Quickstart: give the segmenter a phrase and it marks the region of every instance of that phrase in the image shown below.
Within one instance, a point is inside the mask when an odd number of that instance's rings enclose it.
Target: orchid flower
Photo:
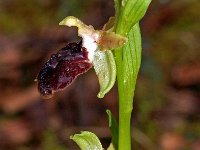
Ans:
[[[95,30],[92,26],[88,26],[78,19],[72,16],[69,16],[59,23],[61,25],[65,25],[70,27],[74,26],[78,27],[78,35],[83,39],[77,43],[75,42],[66,44],[68,45],[57,52],[57,53],[52,55],[51,57],[43,66],[37,77],[38,89],[41,94],[44,98],[51,98],[55,91],[62,90],[69,85],[75,80],[77,76],[86,72],[94,66],[95,71],[98,77],[99,82],[100,86],[100,91],[98,95],[99,98],[103,98],[106,93],[112,88],[115,82],[116,78],[116,67],[114,58],[112,53],[110,50],[123,46],[127,42],[127,38],[122,36],[118,35],[111,31],[99,30]],[[104,25],[104,30],[106,27]]]

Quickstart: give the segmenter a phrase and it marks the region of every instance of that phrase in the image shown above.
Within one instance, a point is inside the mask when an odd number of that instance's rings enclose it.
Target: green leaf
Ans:
[[[118,18],[116,26],[117,32],[118,33],[122,35],[127,35],[133,26],[143,17],[146,12],[149,5],[151,1],[152,0],[122,0],[121,5],[122,5],[120,10],[120,14]]]
[[[100,98],[103,98],[106,93],[110,91],[110,90],[113,86],[115,82],[116,78],[116,66],[115,62],[114,57],[111,51],[97,51],[96,53],[95,51],[94,61],[94,63],[93,61],[95,71],[98,77],[99,82],[100,86],[100,91],[97,96]]]
[[[81,132],[81,134],[75,134],[75,135],[70,137],[70,139],[71,139],[75,142],[76,142],[78,146],[79,146],[81,150],[103,150],[102,146],[98,138],[94,133],[86,131],[82,131],[84,132]]]
[[[122,58],[123,56],[123,85],[124,91],[128,91],[126,95],[124,96],[127,98],[133,99],[134,92],[136,83],[137,77],[141,62],[141,49],[142,51],[141,42],[141,37],[139,23],[137,23],[131,30],[128,35],[129,42],[124,46],[122,52],[123,50]],[[131,105],[132,108],[132,102],[130,105]]]
[[[141,36],[139,24],[138,22],[130,31],[128,35],[128,41],[125,46],[115,51],[115,53],[117,68],[118,73],[117,74],[118,84],[120,95],[124,99],[123,106],[124,107],[122,110],[124,113],[132,110],[133,99],[134,93],[137,77],[141,62],[141,49],[142,51],[141,42]]]
[[[110,150],[114,148],[113,147],[117,150],[118,148],[118,126],[117,122],[112,114],[110,110],[106,110],[107,114],[108,114],[109,124],[110,132],[111,130],[112,141],[111,145],[109,147]]]

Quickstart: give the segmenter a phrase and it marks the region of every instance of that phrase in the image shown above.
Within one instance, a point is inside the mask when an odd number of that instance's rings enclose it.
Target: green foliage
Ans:
[[[141,43],[141,38],[139,24],[136,24],[131,30],[128,35],[128,43],[122,48],[115,51],[117,63],[118,65],[118,84],[121,91],[120,93],[124,100],[125,98],[124,105],[126,108],[122,111],[128,111],[132,109],[132,100],[136,82],[138,72],[140,67],[141,59],[141,48],[142,50]],[[126,109],[128,108],[129,106],[129,109]]]
[[[116,149],[117,150],[118,148],[118,126],[117,122],[112,114],[110,110],[106,110],[106,111],[108,115],[109,123],[109,127],[111,132],[112,138],[111,146],[109,147],[112,147]]]
[[[116,19],[114,31],[118,34],[125,35],[123,36],[128,36],[128,41],[124,47],[118,49],[114,51],[117,68],[117,79],[118,83],[119,101],[119,139],[118,146],[119,150],[130,150],[131,148],[130,122],[132,110],[134,91],[136,83],[137,75],[140,67],[141,57],[141,40],[140,29],[138,21],[143,17],[151,1],[149,0],[121,0],[123,1],[117,0],[115,6],[116,12],[120,11],[119,12],[116,17]]]
[[[83,132],[80,133],[82,134],[74,134],[76,135],[69,137],[75,142],[76,142],[81,149],[82,150],[103,150],[102,146],[97,136],[93,133],[87,131],[83,131]]]
[[[119,12],[119,14],[116,14],[116,23],[115,25],[116,29],[116,33],[119,33],[123,35],[128,35],[129,32],[134,25],[135,24],[143,17],[151,1],[152,0],[115,0],[115,6],[116,12]]]

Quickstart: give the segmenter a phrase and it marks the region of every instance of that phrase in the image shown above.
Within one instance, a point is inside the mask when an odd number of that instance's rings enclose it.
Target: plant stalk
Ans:
[[[123,99],[122,94],[121,95],[119,99],[119,131],[118,148],[120,150],[131,150],[131,124],[130,120],[131,122],[131,117],[132,109],[128,111],[123,111],[127,109],[128,108],[124,105],[124,101],[128,100],[127,99]]]
[[[125,90],[124,86],[126,86],[126,84],[124,84],[123,68],[122,64],[123,64],[121,57],[122,57],[121,53],[122,49],[118,49],[115,54],[117,67],[117,78],[118,84],[119,102],[119,126],[118,145],[118,150],[131,150],[131,118],[133,99],[133,93],[129,93],[129,91]]]
[[[131,150],[131,117],[133,106],[133,98],[134,92],[132,92],[132,90],[127,90],[127,83],[124,82],[126,72],[125,74],[124,70],[123,53],[123,48],[117,48],[115,52],[115,56],[117,71],[117,76],[119,103],[119,126],[118,145],[118,150]],[[120,15],[116,24],[115,28],[115,32],[123,36],[127,36],[127,32],[126,29],[122,28],[122,18]],[[134,87],[133,91],[134,91],[135,87],[135,84]]]

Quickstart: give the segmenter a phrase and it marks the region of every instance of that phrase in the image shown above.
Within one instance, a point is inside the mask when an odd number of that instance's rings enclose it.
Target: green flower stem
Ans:
[[[141,58],[141,38],[139,24],[137,23],[131,30],[128,35],[128,39],[129,39],[128,43],[123,47],[122,48],[118,48],[115,52],[115,57],[117,69],[118,92],[119,94],[119,129],[118,148],[120,150],[131,150],[131,137],[130,133],[131,127],[131,115],[133,107],[133,100],[136,82],[138,71],[140,66]],[[118,30],[118,28],[116,28],[116,33],[118,33],[122,32],[122,29]]]
[[[115,52],[115,56],[117,71],[117,80],[118,86],[119,104],[119,126],[118,145],[118,150],[131,150],[131,134],[130,136],[131,130],[130,124],[132,109],[132,104],[133,103],[129,104],[132,100],[132,99],[127,100],[125,95],[128,93],[124,91],[124,83],[123,68],[123,57],[122,59],[123,54],[123,50],[122,48],[118,48]],[[120,28],[122,21],[120,21],[120,18],[122,17],[119,16],[118,24],[117,24],[115,32],[118,34],[125,35],[126,37],[126,32],[123,31],[123,28]]]
[[[131,118],[131,114],[132,110],[131,110],[124,112],[123,109],[127,109],[126,106],[123,105],[123,101],[125,101],[125,99],[121,98],[119,100],[119,133],[118,146],[118,150],[131,150],[131,137],[130,133],[131,128],[130,127],[131,123],[130,122]]]
[[[131,145],[130,124],[132,109],[132,99],[134,98],[130,97],[128,100],[126,95],[131,93],[127,93],[124,89],[124,85],[125,86],[123,82],[124,82],[123,73],[123,68],[122,64],[123,64],[121,57],[122,49],[119,49],[119,51],[116,51],[115,55],[117,62],[116,60],[117,68],[117,78],[118,84],[119,102],[119,127],[118,150],[131,150]]]

